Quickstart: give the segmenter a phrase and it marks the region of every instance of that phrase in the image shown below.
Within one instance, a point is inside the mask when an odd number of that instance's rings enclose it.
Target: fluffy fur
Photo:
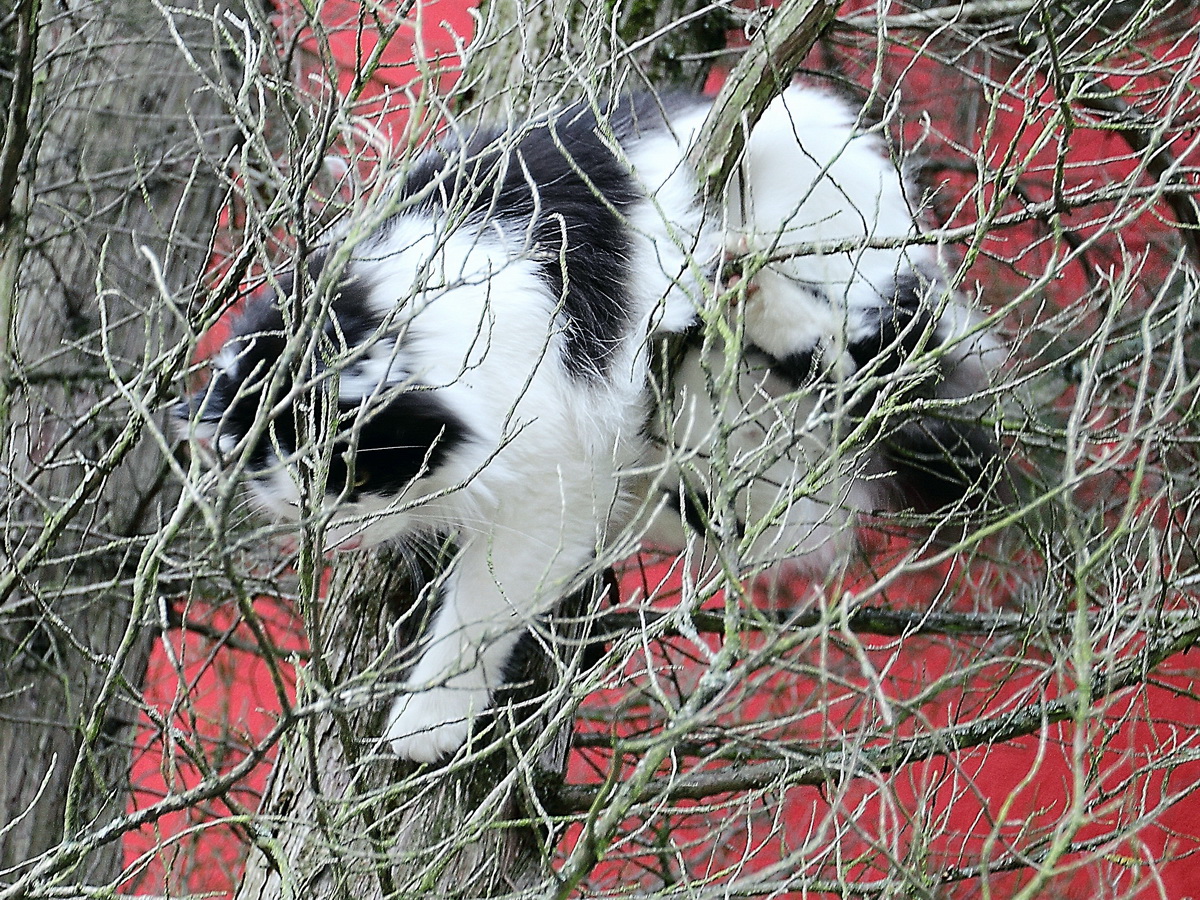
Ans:
[[[823,572],[845,555],[853,512],[909,503],[938,507],[962,497],[990,465],[991,443],[979,430],[903,412],[905,400],[964,397],[984,386],[998,350],[959,299],[944,289],[932,250],[921,246],[802,255],[780,252],[802,242],[912,236],[917,230],[903,179],[874,136],[857,131],[854,113],[821,90],[796,85],[775,101],[749,139],[738,182],[721,211],[702,207],[685,153],[707,110],[700,99],[640,97],[623,102],[601,118],[578,106],[517,127],[462,134],[436,147],[310,262],[308,276],[250,304],[217,359],[209,387],[188,404],[195,437],[247,471],[252,496],[264,510],[293,521],[316,513],[330,547],[350,548],[448,533],[459,549],[440,586],[440,605],[388,722],[387,738],[398,755],[428,762],[457,749],[489,703],[522,630],[591,574],[598,550],[630,535],[674,547],[689,539],[683,523],[736,536],[747,574],[786,564]],[[739,303],[718,312],[713,280],[731,247],[779,257],[748,275]],[[901,410],[866,434],[867,412],[887,405]],[[661,354],[653,348],[669,334],[679,339]]]

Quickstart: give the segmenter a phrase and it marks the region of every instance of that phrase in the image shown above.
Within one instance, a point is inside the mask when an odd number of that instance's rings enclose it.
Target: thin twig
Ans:
[[[1094,674],[1089,683],[1056,699],[1040,704],[1026,705],[996,716],[948,726],[927,735],[870,747],[853,746],[810,755],[797,750],[791,758],[730,766],[646,780],[632,799],[630,809],[639,804],[701,800],[722,794],[807,785],[816,786],[851,777],[892,772],[901,766],[987,744],[1002,743],[1035,733],[1050,725],[1067,721],[1078,714],[1081,703],[1093,703],[1122,689],[1144,682],[1149,672],[1170,656],[1193,647],[1200,638],[1200,623],[1193,622],[1189,628],[1147,647],[1144,652],[1131,657],[1107,671]],[[559,814],[584,813],[603,800],[604,785],[562,785],[549,805]]]

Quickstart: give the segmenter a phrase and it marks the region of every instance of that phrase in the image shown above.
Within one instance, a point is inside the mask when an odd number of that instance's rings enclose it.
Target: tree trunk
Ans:
[[[514,735],[508,725],[482,733],[478,739],[494,745],[440,769],[398,762],[381,740],[390,684],[399,680],[395,648],[410,643],[417,632],[413,587],[406,578],[407,564],[385,555],[346,562],[335,575],[318,616],[307,617],[313,661],[300,679],[296,706],[303,716],[282,749],[261,811],[269,825],[260,822],[257,846],[237,895],[240,900],[293,897],[311,900],[400,896],[477,897],[527,890],[540,897],[549,893],[545,848],[551,825],[534,821],[526,801],[544,778],[561,776],[569,732],[560,722],[546,725],[546,710],[563,709],[562,693],[542,682],[521,692],[540,715]],[[506,719],[516,714],[510,705],[499,714]],[[490,740],[500,730],[503,740]]]
[[[697,0],[635,0],[623,3],[579,3],[572,0],[495,0],[480,4],[480,29],[469,49],[457,94],[459,109],[481,108],[484,115],[498,119],[504,109],[522,115],[580,96],[603,98],[614,93],[661,88],[700,90],[712,63],[707,55],[724,48],[727,31],[736,25],[733,16],[724,8]]]
[[[186,316],[170,299],[187,298],[205,264],[222,185],[211,162],[229,143],[227,118],[215,93],[206,92],[203,68],[216,69],[212,22],[167,13],[151,0],[46,4],[39,30],[37,2],[20,0],[10,47],[17,62],[9,93],[20,97],[22,73],[33,76],[24,109],[14,100],[5,134],[5,158],[19,160],[1,191],[13,201],[0,221],[0,332],[0,422],[3,426],[4,544],[0,552],[0,773],[0,889],[19,883],[33,859],[90,833],[126,808],[131,728],[151,635],[158,589],[156,535],[175,506],[159,413],[187,365]],[[56,870],[78,883],[111,884],[122,868],[120,841],[65,856]],[[185,62],[180,43],[193,49],[197,69]]]

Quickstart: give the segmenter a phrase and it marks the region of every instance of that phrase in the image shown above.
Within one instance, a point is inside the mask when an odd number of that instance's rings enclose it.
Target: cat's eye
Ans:
[[[355,470],[355,476],[353,482],[353,488],[358,489],[362,488],[370,482],[371,475],[369,471],[360,467]]]

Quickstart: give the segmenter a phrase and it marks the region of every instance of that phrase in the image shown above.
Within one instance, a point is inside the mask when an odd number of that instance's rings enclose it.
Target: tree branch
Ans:
[[[11,227],[9,221],[12,211],[13,199],[17,192],[18,169],[24,156],[29,136],[29,118],[33,87],[40,0],[18,0],[15,15],[16,40],[14,47],[14,69],[6,123],[0,148],[0,232],[7,232]]]
[[[1147,673],[1172,655],[1193,647],[1200,639],[1200,622],[1193,622],[1190,626],[1114,666],[1109,672],[1096,672],[1087,684],[1058,699],[1034,706],[1023,706],[998,716],[947,726],[931,734],[868,748],[855,746],[809,755],[798,749],[791,758],[725,767],[654,779],[645,782],[630,803],[630,809],[640,804],[701,800],[720,794],[768,789],[777,790],[800,785],[819,786],[834,780],[888,773],[908,764],[953,753],[981,745],[999,743],[1030,735],[1049,725],[1066,721],[1078,715],[1080,708],[1123,689],[1146,682]],[[604,805],[613,783],[602,785],[563,785],[548,802],[557,814],[581,813]]]
[[[1179,225],[1180,235],[1195,265],[1200,266],[1200,215],[1193,185],[1187,185],[1179,175],[1179,161],[1172,152],[1161,131],[1138,123],[1146,121],[1146,117],[1130,104],[1117,96],[1084,91],[1077,94],[1076,99],[1085,108],[1104,117],[1108,128],[1115,131],[1134,153],[1149,175],[1160,185],[1180,185],[1186,189],[1179,191],[1163,191],[1163,199],[1171,209]]]
[[[693,146],[690,158],[705,196],[713,197],[722,194],[743,150],[747,136],[772,100],[783,90],[822,32],[834,18],[837,5],[826,0],[794,0],[783,4],[770,18],[764,28],[727,79],[711,108]]]
[[[930,30],[953,24],[981,23],[1003,18],[1026,14],[1036,8],[1043,0],[977,0],[973,2],[956,3],[905,14],[880,17],[869,13],[856,15],[837,21],[834,27],[843,30],[859,30],[874,33],[881,28]]]

